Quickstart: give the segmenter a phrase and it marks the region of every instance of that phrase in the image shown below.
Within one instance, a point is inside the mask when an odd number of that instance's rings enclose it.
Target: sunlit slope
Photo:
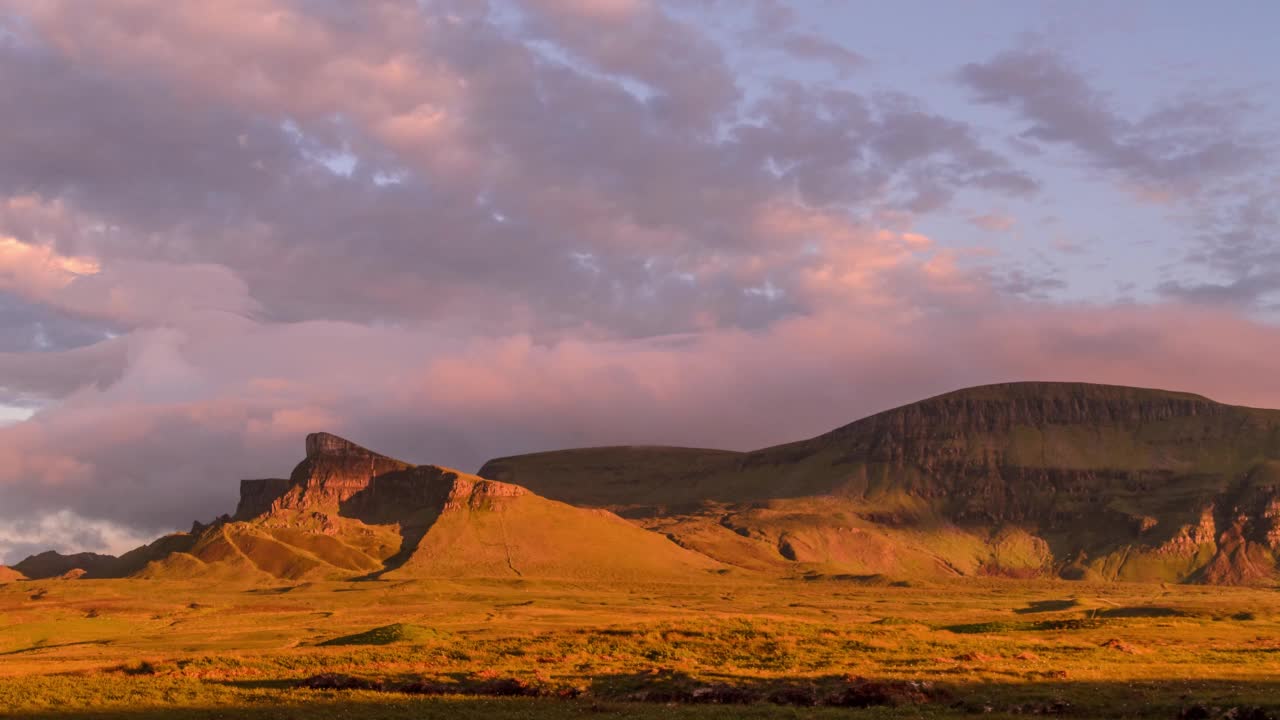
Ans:
[[[540,497],[513,485],[475,479],[469,491],[461,492],[426,534],[405,565],[387,577],[535,577],[588,580],[665,580],[702,577],[725,567],[705,556],[682,548],[661,535],[640,528],[607,511],[577,508]]]
[[[808,571],[919,575],[1064,573],[1069,576],[1174,581],[1259,582],[1275,575],[1280,513],[1280,412],[1229,406],[1194,395],[1136,388],[1060,383],[1020,383],[966,389],[875,415],[811,439],[741,454],[657,448],[606,448],[503,458],[486,464],[479,474],[507,479],[566,502],[601,505],[630,511],[642,524],[663,529],[684,545],[742,567],[776,566]]]

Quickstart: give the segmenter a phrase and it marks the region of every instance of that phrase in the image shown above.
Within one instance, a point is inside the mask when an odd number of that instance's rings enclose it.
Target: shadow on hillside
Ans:
[[[106,646],[110,645],[115,641],[108,639],[102,640],[90,640],[70,642],[55,644],[48,644],[38,643],[29,647],[12,650],[4,652],[0,652],[0,657],[16,655],[32,652],[60,648],[91,645]]]
[[[1014,610],[1015,614],[1031,614],[1061,612],[1075,609],[1080,605],[1077,599],[1062,599],[1060,600],[1048,600],[1032,601],[1024,608],[1019,608]]]
[[[372,525],[396,525],[402,541],[397,552],[385,560],[381,569],[355,579],[360,580],[375,580],[407,563],[443,511],[457,475],[432,466],[420,466],[382,474],[371,479],[367,486],[340,504],[339,515]]]

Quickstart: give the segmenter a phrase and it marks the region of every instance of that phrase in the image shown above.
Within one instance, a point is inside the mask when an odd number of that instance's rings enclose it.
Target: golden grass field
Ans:
[[[342,582],[268,586],[132,580],[26,581],[0,585],[0,716],[8,718],[269,718],[844,717],[993,717],[1052,714],[1070,717],[1175,717],[1187,710],[1257,706],[1280,711],[1280,595],[1274,589],[971,579],[944,583],[889,584],[872,579],[765,580],[722,577],[703,584],[612,585],[507,580]],[[855,676],[863,686],[896,688],[881,705],[861,710],[806,705],[835,702]],[[299,680],[325,672],[386,684],[385,690],[315,690],[296,687]],[[432,695],[412,695],[396,690],[412,682],[426,682]],[[492,697],[515,688],[543,697]]]

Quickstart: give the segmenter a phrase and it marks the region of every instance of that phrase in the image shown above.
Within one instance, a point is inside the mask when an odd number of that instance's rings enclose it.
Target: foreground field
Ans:
[[[940,717],[1054,714],[1072,717],[1247,717],[1244,707],[1280,715],[1280,594],[1268,589],[987,580],[901,586],[864,578],[762,582],[725,577],[708,586],[670,584],[626,587],[510,581],[351,582],[262,587],[131,580],[15,582],[0,586],[0,716],[28,718],[292,718],[847,717],[855,706],[863,717]],[[304,689],[298,681],[325,674],[316,685],[355,684],[357,689]]]

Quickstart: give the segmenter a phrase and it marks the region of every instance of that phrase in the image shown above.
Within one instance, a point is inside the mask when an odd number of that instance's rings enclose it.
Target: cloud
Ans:
[[[1062,56],[1050,50],[1026,47],[1001,53],[985,62],[965,64],[956,74],[957,81],[971,89],[979,102],[1009,108],[1031,124],[1016,138],[1017,142],[1070,147],[1091,166],[1111,176],[1119,187],[1144,202],[1168,206],[1176,227],[1194,229],[1194,247],[1154,290],[1162,296],[1184,302],[1270,310],[1280,289],[1280,257],[1275,240],[1279,226],[1275,201],[1277,181],[1265,165],[1273,155],[1276,136],[1246,129],[1257,108],[1243,94],[1220,90],[1215,96],[1199,90],[1149,108],[1144,114],[1128,116],[1118,111],[1116,102]]]
[[[977,133],[905,96],[868,97],[785,83],[746,103],[720,48],[697,28],[652,4],[521,3],[516,24],[477,5],[372,3],[362,8],[256,0],[206,7],[158,2],[111,4],[88,16],[73,2],[8,3],[26,18],[26,42],[0,49],[0,101],[25,111],[11,120],[11,141],[0,148],[0,187],[62,209],[61,243],[107,264],[125,260],[229,267],[268,316],[289,320],[432,321],[465,315],[496,331],[558,332],[581,326],[626,336],[686,331],[706,323],[750,328],[800,310],[794,303],[763,301],[740,286],[759,287],[761,247],[785,266],[807,261],[810,239],[765,237],[749,224],[761,207],[796,201],[840,208],[855,222],[884,208],[923,210],[944,206],[960,186],[975,185],[1018,196],[1032,191],[1037,183],[980,142]],[[348,158],[349,173],[332,171],[334,157]]]
[[[1116,110],[1110,96],[1092,86],[1088,78],[1057,53],[1033,46],[1002,52],[988,61],[965,64],[956,74],[957,81],[971,89],[978,102],[1008,107],[1030,123],[1018,139],[1035,143],[1064,145],[1075,149],[1090,165],[1114,174],[1140,196],[1159,202],[1195,193],[1214,181],[1237,176],[1260,165],[1270,154],[1264,140],[1244,131],[1239,122],[1251,105],[1242,98],[1230,96],[1213,98],[1197,95],[1163,104],[1136,118],[1126,117]]]
[[[0,525],[0,563],[15,563],[29,555],[51,550],[67,553],[78,552],[83,548],[95,548],[111,554],[123,553],[153,539],[109,522],[85,518],[65,510]]]
[[[77,278],[95,275],[100,271],[99,265],[90,259],[62,256],[46,247],[28,245],[10,237],[0,237],[0,289],[38,295],[54,292],[69,285]]]
[[[840,43],[818,33],[800,29],[795,9],[777,0],[753,0],[749,5],[751,9],[751,28],[745,33],[748,39],[757,44],[778,49],[795,59],[803,61],[814,61],[827,64],[837,71],[850,72],[864,68],[869,62],[866,58]]]
[[[1164,295],[1181,300],[1251,309],[1273,309],[1280,300],[1280,180],[1272,179],[1266,182],[1233,188],[1229,198],[1210,207],[1201,207],[1186,221],[1197,228],[1197,244],[1187,259],[1191,267],[1207,269],[1211,276],[1185,274],[1165,281],[1158,288]]]

